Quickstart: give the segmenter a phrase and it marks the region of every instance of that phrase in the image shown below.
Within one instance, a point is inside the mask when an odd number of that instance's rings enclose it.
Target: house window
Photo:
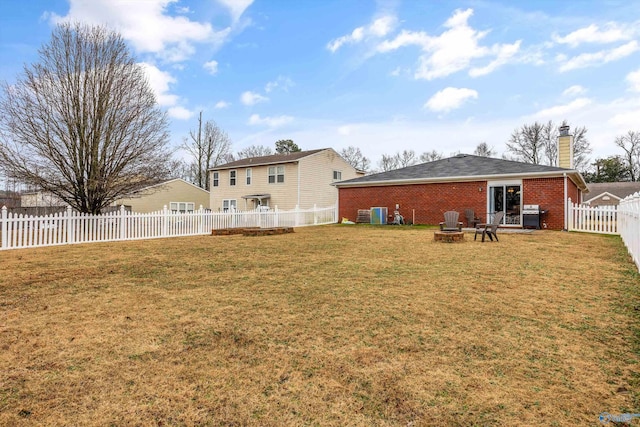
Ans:
[[[231,170],[229,173],[229,184],[230,186],[234,186],[236,185],[236,181],[237,171],[235,170]]]
[[[223,201],[223,212],[235,211],[237,207],[237,201],[234,199],[226,199],[224,200]]]
[[[333,173],[333,179],[334,181],[338,181],[342,180],[342,178],[341,171],[338,171],[334,170]]]
[[[219,186],[219,172],[213,172],[213,187],[215,187]]]
[[[195,208],[195,203],[191,202],[170,202],[170,210],[174,213],[181,213],[194,212]]]
[[[274,167],[269,167],[268,172],[268,182],[271,183],[284,183],[284,166],[272,166]]]
[[[253,169],[249,168],[247,169],[246,170],[246,185],[251,185],[252,171],[252,170]]]

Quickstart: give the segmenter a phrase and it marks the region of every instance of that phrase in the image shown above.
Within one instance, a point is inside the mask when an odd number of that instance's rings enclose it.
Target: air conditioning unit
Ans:
[[[370,224],[387,224],[388,212],[388,207],[372,207],[370,210]]]

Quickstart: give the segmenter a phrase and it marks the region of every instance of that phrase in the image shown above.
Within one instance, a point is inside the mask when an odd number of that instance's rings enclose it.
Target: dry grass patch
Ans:
[[[467,242],[451,244],[433,242],[433,230],[407,227],[332,226],[298,229],[295,234],[262,237],[210,236],[122,243],[88,245],[0,252],[0,425],[230,425],[594,425],[600,412],[638,412],[637,376],[638,348],[638,278],[618,238],[554,232],[500,235],[500,243]]]

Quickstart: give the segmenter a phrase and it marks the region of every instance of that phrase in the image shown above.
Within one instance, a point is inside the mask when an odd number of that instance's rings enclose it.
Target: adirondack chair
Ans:
[[[474,240],[476,240],[478,234],[482,234],[482,242],[486,241],[485,240],[485,236],[489,237],[492,242],[495,236],[496,241],[499,241],[496,233],[497,229],[501,222],[505,212],[499,212],[494,215],[493,221],[489,224],[478,224],[475,231]]]
[[[478,224],[480,223],[480,218],[476,217],[475,214],[474,209],[465,209],[465,214],[467,221],[467,226],[470,227],[474,227]]]
[[[459,217],[459,213],[456,211],[448,211],[444,213],[444,217],[445,221],[440,223],[440,231],[462,231],[462,227],[463,223],[458,221]]]

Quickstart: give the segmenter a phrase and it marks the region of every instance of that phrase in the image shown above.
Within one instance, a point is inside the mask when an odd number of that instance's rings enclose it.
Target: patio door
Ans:
[[[505,182],[503,183],[489,183],[488,200],[488,221],[492,220],[494,215],[499,212],[503,212],[504,216],[502,222],[503,225],[510,225],[519,226],[521,223],[521,182]]]

